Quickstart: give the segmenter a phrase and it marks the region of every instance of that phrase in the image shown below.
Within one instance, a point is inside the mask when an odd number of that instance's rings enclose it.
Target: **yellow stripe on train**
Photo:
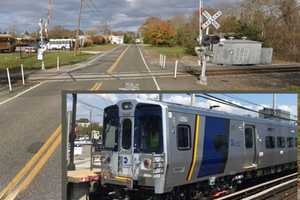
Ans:
[[[196,116],[195,132],[195,136],[194,139],[195,137],[193,152],[193,156],[190,168],[187,179],[187,181],[191,181],[195,168],[196,163],[197,159],[198,142],[199,138],[199,129],[200,123],[201,121],[200,116],[198,113]]]

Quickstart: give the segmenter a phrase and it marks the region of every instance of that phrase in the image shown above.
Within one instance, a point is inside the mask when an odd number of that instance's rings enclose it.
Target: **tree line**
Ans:
[[[239,5],[235,5],[221,9],[224,15],[220,18],[221,29],[217,30],[211,27],[210,34],[217,34],[226,38],[232,36],[236,38],[246,37],[252,40],[261,41],[265,47],[273,47],[275,56],[280,59],[294,61],[300,61],[300,6],[296,0],[243,0]],[[194,54],[194,47],[198,45],[197,39],[199,31],[199,11],[196,11],[188,16],[179,15],[167,19],[163,19],[156,17],[148,17],[139,30],[142,34],[145,42],[157,46],[181,46],[185,48],[187,53]],[[213,14],[218,10],[211,8],[206,9]]]

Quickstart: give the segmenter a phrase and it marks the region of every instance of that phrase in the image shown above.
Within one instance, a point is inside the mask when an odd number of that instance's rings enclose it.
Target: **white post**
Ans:
[[[162,67],[162,55],[160,53],[160,67]]]
[[[163,63],[163,69],[167,68],[166,67],[166,56],[164,56]]]
[[[176,60],[175,66],[174,77],[176,80],[177,76],[178,64],[178,60]]]
[[[203,56],[203,57],[202,61],[203,60],[201,73],[200,80],[200,84],[203,85],[207,85],[206,69],[206,56]]]
[[[22,80],[22,84],[25,85],[25,81],[24,74],[23,64],[21,64],[21,68]]]
[[[7,67],[7,75],[9,87],[9,90],[11,93],[12,89],[12,88],[10,76],[9,70]]]
[[[61,57],[57,56],[57,71],[61,70],[60,69],[60,58]]]
[[[42,62],[42,70],[45,70],[45,64],[43,59]]]

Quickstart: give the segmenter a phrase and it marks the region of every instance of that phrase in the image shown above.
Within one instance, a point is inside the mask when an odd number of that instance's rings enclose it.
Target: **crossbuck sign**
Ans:
[[[217,21],[217,20],[221,15],[222,17],[222,13],[223,12],[219,11],[215,14],[212,17],[208,11],[204,10],[203,14],[206,18],[207,20],[202,26],[203,29],[205,29],[209,27],[211,25],[212,25],[217,29],[221,28],[220,27],[220,25]]]

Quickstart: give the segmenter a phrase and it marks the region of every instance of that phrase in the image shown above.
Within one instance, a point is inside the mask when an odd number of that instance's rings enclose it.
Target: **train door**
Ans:
[[[198,177],[202,177],[220,174],[224,173],[228,158],[229,148],[229,141],[230,123],[230,119],[216,117],[210,116],[206,116],[205,123],[205,128],[203,150],[202,154],[203,154],[202,160],[198,174]]]
[[[118,174],[119,176],[132,177],[132,172],[133,150],[133,124],[134,120],[133,117],[121,117],[120,120],[121,124],[120,141],[119,140],[120,147],[119,151],[118,168]]]
[[[245,156],[244,155],[245,161],[244,160],[245,165],[245,168],[251,168],[255,167],[257,163],[256,152],[256,129],[254,125],[245,124],[244,134],[245,142],[244,150]]]
[[[167,180],[169,181],[168,184],[173,185],[177,185],[181,183],[189,182],[191,178],[188,175],[193,156],[194,143],[196,126],[197,126],[196,116],[200,117],[199,115],[177,112],[169,113],[169,117],[170,139],[170,145],[169,149],[170,153],[170,163],[168,176]],[[200,120],[198,123],[200,124]]]

